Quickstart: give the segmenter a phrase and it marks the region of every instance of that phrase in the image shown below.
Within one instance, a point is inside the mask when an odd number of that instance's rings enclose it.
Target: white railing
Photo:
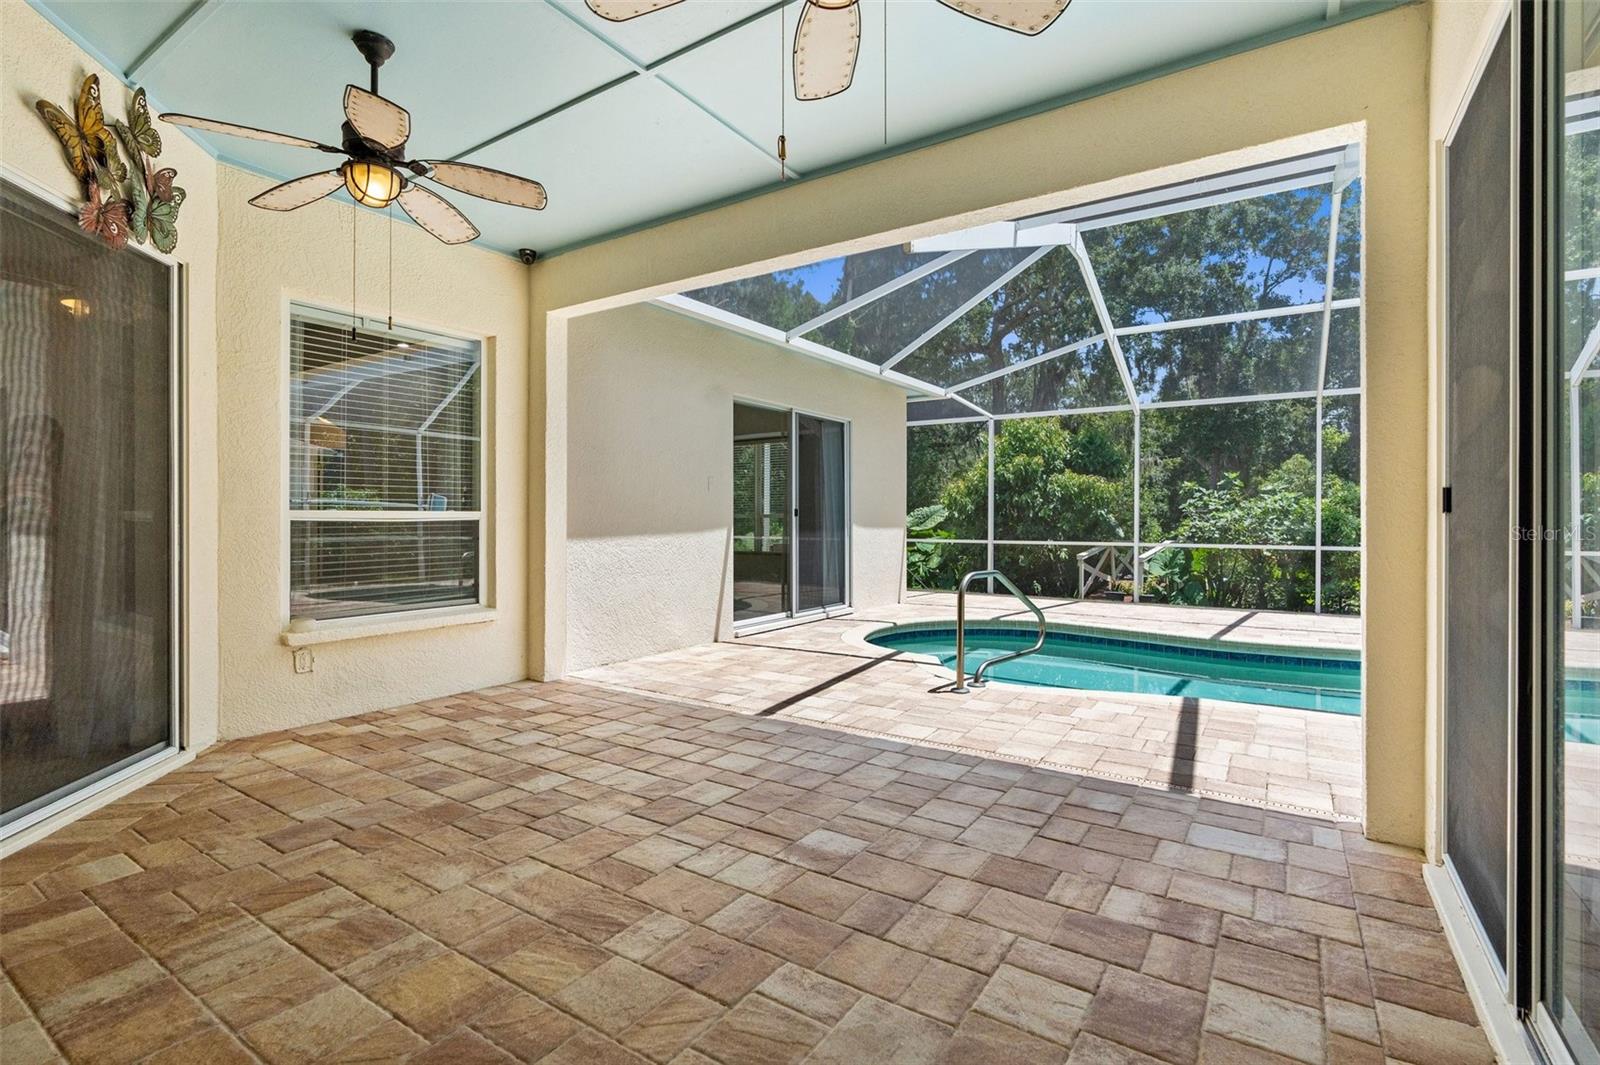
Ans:
[[[1145,566],[1156,554],[1175,546],[1175,541],[1163,541],[1140,551],[1131,546],[1109,543],[1095,546],[1077,554],[1079,574],[1078,593],[1080,598],[1088,598],[1096,589],[1091,586],[1092,582],[1099,581],[1108,589],[1123,579],[1130,582],[1134,599],[1138,601],[1142,595]]]
[[[1585,608],[1600,601],[1600,551],[1590,550],[1566,551],[1572,573],[1572,586],[1569,590],[1569,601],[1571,605],[1570,625],[1574,628],[1585,628]]]

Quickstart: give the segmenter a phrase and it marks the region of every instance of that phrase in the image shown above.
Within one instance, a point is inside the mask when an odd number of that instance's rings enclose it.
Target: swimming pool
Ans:
[[[1350,715],[1360,715],[1360,664],[1357,656],[1281,649],[1243,650],[1154,637],[1106,634],[1057,628],[1048,630],[1044,647],[1037,653],[997,665],[985,677],[1027,685],[1212,699]],[[953,624],[921,623],[893,626],[868,635],[874,645],[936,657],[949,669],[955,665],[955,632]],[[971,624],[967,629],[967,668],[970,674],[984,660],[1033,645],[1037,629]]]
[[[1002,663],[986,673],[986,677],[1018,684],[1108,692],[1169,695],[1311,710],[1353,716],[1360,714],[1360,662],[1353,652],[1315,652],[1310,649],[1217,647],[1196,641],[1055,627],[1047,631],[1045,646],[1038,653]],[[1568,669],[1563,709],[1565,739],[1579,743],[1600,743],[1600,669]],[[866,637],[874,645],[937,658],[947,668],[954,669],[955,645],[953,622],[916,622],[879,629]],[[974,623],[967,628],[967,669],[970,674],[984,660],[1033,645],[1038,629]]]
[[[1600,743],[1600,671],[1568,668],[1563,709],[1565,739],[1569,741],[1585,743]]]

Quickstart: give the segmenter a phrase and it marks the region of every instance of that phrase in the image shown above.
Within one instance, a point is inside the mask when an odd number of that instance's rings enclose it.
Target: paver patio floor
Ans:
[[[868,735],[921,742],[1121,781],[1183,788],[1196,794],[1327,816],[1360,819],[1362,791],[1361,719],[1353,716],[1191,698],[1086,692],[998,683],[964,696],[944,692],[949,674],[890,650],[866,644],[862,635],[893,622],[954,618],[953,597],[934,594],[856,616],[815,622],[585,670],[576,676],[628,690],[647,691],[768,716],[819,723]],[[1040,601],[1050,619],[1118,630],[1211,639],[1225,646],[1359,647],[1359,619],[1063,601]],[[1017,617],[1014,600],[984,596],[969,601],[969,618]]]
[[[1365,841],[1356,826],[955,751],[576,681],[512,685],[218,746],[182,768],[0,863],[0,1056],[10,1065],[42,1061],[354,1061],[614,1063],[898,1063],[1399,1062],[1464,1065],[1490,1056],[1411,853]]]

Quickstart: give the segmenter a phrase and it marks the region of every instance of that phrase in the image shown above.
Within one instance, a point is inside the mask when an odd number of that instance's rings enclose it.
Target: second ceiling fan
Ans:
[[[835,95],[850,87],[858,55],[861,32],[859,0],[807,0],[799,18],[793,49],[794,93],[799,100],[818,100]],[[938,0],[952,10],[990,24],[1033,37],[1049,27],[1067,7],[1071,0]],[[622,22],[675,5],[683,0],[585,0],[590,10],[607,21]]]

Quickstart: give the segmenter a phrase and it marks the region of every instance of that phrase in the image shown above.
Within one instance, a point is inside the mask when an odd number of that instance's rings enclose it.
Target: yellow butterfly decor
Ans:
[[[86,76],[79,93],[74,117],[48,101],[38,100],[36,108],[63,145],[69,165],[84,187],[87,201],[79,212],[80,225],[114,248],[123,248],[130,238],[141,244],[148,240],[163,253],[173,252],[177,241],[176,221],[186,192],[173,184],[177,172],[171,168],[155,169],[152,159],[162,152],[162,140],[153,122],[143,87],[134,92],[127,122],[105,120],[97,74]],[[133,165],[131,176],[118,151],[119,140]]]

